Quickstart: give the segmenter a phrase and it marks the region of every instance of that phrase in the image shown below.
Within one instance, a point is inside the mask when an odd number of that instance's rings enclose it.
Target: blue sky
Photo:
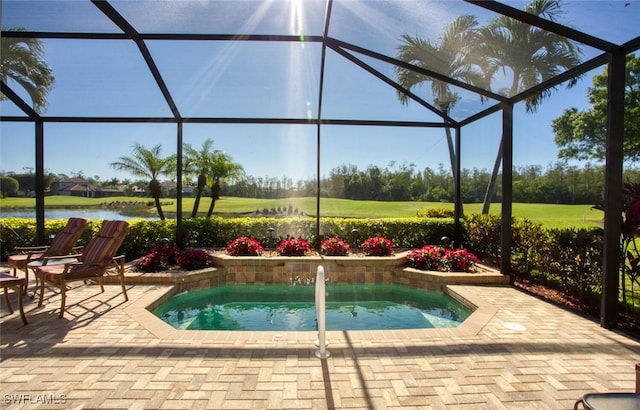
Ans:
[[[313,43],[168,42],[148,40],[147,45],[183,117],[317,117],[320,47]],[[134,43],[121,41],[45,40],[46,57],[56,76],[56,85],[50,95],[47,116],[171,116],[170,112],[150,75],[143,69],[143,61]],[[226,152],[251,175],[310,179],[316,176],[316,127],[299,125],[219,125],[185,124],[184,141],[198,148],[206,138],[213,138],[216,148]],[[176,151],[176,124],[88,124],[46,123],[45,128],[45,166],[50,172],[123,179],[129,176],[108,166],[120,156],[130,154],[130,147],[137,142],[147,146],[161,144],[166,155]],[[449,167],[444,130],[389,127],[322,126],[320,173],[324,176],[339,165],[355,165],[361,170],[373,164],[382,167],[414,164],[416,169]],[[431,8],[428,15],[404,5],[410,2],[368,2],[336,2],[332,36],[394,56],[400,34],[407,32],[436,38],[444,23],[463,11],[440,7]],[[435,121],[435,116],[417,104],[401,105],[392,88],[330,50],[327,55],[322,118]],[[535,114],[526,114],[522,103],[515,106],[514,129],[514,165],[548,165],[558,160],[550,122],[568,108],[588,109],[586,90],[597,70],[587,75],[571,91],[562,86]],[[570,24],[615,42],[639,36],[640,1],[574,2],[564,2]],[[492,169],[501,131],[501,114],[495,114],[463,129],[462,168]],[[20,172],[24,167],[33,167],[33,124],[4,122],[0,124],[0,170]],[[321,26],[305,22],[316,9],[304,12],[305,2],[296,2],[288,18],[274,19],[280,15],[257,9],[234,30],[263,34],[286,26],[285,33],[317,34]],[[56,29],[58,9],[37,8],[40,14],[29,13],[28,6],[36,2],[3,1],[3,26],[23,25],[38,30]],[[152,32],[172,20],[163,20],[164,14],[150,12],[148,21],[134,13],[140,2],[113,2],[116,7],[135,24]],[[483,107],[478,98],[460,90],[462,98],[451,114],[459,120]],[[110,31],[108,23],[91,30],[86,21],[64,14],[82,31]],[[19,115],[19,111],[6,101],[0,104],[2,115]],[[364,59],[379,70],[392,77],[390,66]],[[429,102],[433,99],[428,86],[417,91]],[[483,22],[493,16],[473,9]],[[598,54],[594,50],[584,49],[586,59]],[[191,29],[198,32],[201,22],[196,18]],[[64,2],[75,11],[79,1]],[[525,2],[506,2],[521,9]],[[439,24],[424,24],[424,19],[432,19]],[[219,24],[233,24],[234,19]]]

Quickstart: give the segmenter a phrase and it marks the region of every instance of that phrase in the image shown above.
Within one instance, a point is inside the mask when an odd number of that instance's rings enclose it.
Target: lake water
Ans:
[[[160,218],[158,217],[135,217],[123,215],[116,210],[100,209],[53,209],[49,210],[45,209],[45,219],[50,220],[63,219],[67,219],[71,217],[81,217],[92,220],[103,220],[108,219],[112,220],[116,219],[119,220],[142,219],[155,220]],[[0,210],[0,218],[35,218],[35,210],[30,210],[10,211]]]

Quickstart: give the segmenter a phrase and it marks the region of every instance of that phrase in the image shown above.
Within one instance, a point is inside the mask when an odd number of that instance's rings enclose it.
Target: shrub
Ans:
[[[423,270],[458,271],[466,272],[471,270],[478,261],[477,257],[465,249],[450,249],[439,246],[427,245],[419,249],[415,249],[407,253],[406,257],[410,267]]]
[[[425,210],[416,212],[417,217],[438,218],[454,218],[454,210],[445,208],[429,208]]]
[[[477,257],[465,249],[460,248],[451,250],[450,249],[446,249],[444,257],[444,265],[448,268],[447,270],[453,271],[464,272],[472,270],[472,269],[478,261]]]
[[[320,246],[321,253],[328,256],[346,256],[350,249],[350,245],[342,239],[338,237],[333,238],[329,238],[323,241]]]
[[[137,270],[145,272],[156,272],[166,270],[171,266],[177,264],[177,259],[180,254],[180,248],[175,245],[164,246],[164,245],[155,248],[150,252],[139,259],[135,266]]]
[[[211,261],[209,252],[203,249],[188,248],[182,251],[179,256],[176,257],[176,262],[182,269],[187,270],[193,270],[202,269],[211,266]]]
[[[229,243],[226,247],[226,251],[229,255],[234,256],[260,256],[264,251],[262,244],[257,240],[250,237],[242,236],[235,239]]]
[[[381,236],[374,236],[376,237],[371,237],[362,242],[361,247],[366,256],[387,256],[393,254],[393,246],[391,240]]]
[[[287,238],[282,240],[276,248],[277,253],[282,256],[304,256],[312,251],[310,244],[306,240],[299,238]]]
[[[415,249],[407,253],[406,257],[410,267],[422,270],[443,270],[442,257],[444,256],[445,250],[443,247],[430,245],[427,245],[419,249]]]

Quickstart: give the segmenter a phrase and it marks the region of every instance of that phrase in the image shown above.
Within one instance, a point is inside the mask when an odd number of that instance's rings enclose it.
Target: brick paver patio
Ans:
[[[507,286],[453,286],[454,291],[483,304],[481,312],[457,330],[349,332],[328,332],[330,359],[317,359],[314,332],[213,332],[172,330],[144,310],[146,304],[168,291],[165,285],[128,285],[129,301],[125,303],[117,285],[108,285],[102,295],[97,286],[81,285],[68,293],[68,308],[63,319],[58,319],[59,296],[49,291],[43,307],[25,297],[28,325],[24,326],[17,312],[10,316],[3,303],[0,320],[1,332],[0,387],[2,408],[209,409],[353,408],[488,409],[570,409],[577,398],[589,391],[635,391],[635,363],[640,361],[640,345],[635,340],[599,327],[597,323]]]

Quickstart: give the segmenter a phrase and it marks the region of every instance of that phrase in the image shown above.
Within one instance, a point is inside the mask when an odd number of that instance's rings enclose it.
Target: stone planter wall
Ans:
[[[318,265],[323,265],[328,283],[348,284],[353,283],[392,283],[433,290],[442,290],[444,285],[453,284],[509,284],[509,277],[496,270],[482,265],[477,273],[424,271],[406,267],[406,252],[387,257],[322,257],[318,256],[300,257],[234,257],[226,255],[218,255],[214,256],[217,269],[224,271],[227,283],[268,284],[310,284],[314,282]]]
[[[217,268],[225,271],[227,283],[302,284],[309,284],[314,282],[318,266],[323,265],[325,272],[325,276],[329,283],[393,283],[393,271],[403,268],[406,263],[404,254],[385,257],[326,257],[316,256],[294,257],[234,257],[226,255],[215,255],[214,260]]]
[[[482,265],[479,271],[474,273],[454,272],[424,271],[406,267],[406,252],[386,257],[323,257],[319,256],[297,257],[234,257],[223,254],[213,255],[215,266],[196,271],[180,271],[149,273],[127,271],[125,275],[127,284],[159,284],[174,285],[174,292],[212,287],[227,284],[314,284],[318,265],[323,265],[325,272],[325,276],[329,284],[374,283],[400,284],[418,288],[441,291],[445,285],[462,284],[478,284],[505,285],[509,283],[509,277],[494,269]],[[109,277],[106,283],[118,283],[117,278]]]

